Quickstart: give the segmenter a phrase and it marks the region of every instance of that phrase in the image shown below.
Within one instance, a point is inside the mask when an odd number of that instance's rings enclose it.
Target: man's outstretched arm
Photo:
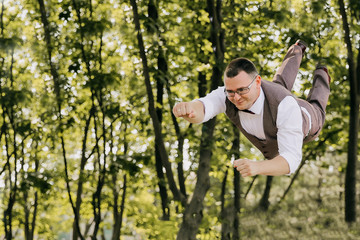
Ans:
[[[176,104],[173,108],[173,114],[177,117],[181,117],[191,123],[200,123],[204,120],[205,112],[204,106],[202,102],[198,100],[194,101],[188,102],[181,102]]]
[[[285,158],[281,157],[283,156],[278,155],[278,156],[270,160],[259,161],[255,161],[247,159],[239,159],[234,161],[234,166],[240,173],[243,177],[259,175],[265,175],[274,176],[285,175],[290,173],[290,170],[289,165]]]

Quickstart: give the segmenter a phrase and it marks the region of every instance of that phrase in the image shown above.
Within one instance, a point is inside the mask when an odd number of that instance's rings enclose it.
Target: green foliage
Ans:
[[[22,184],[21,189],[22,191],[26,191],[31,187],[33,187],[39,190],[43,194],[51,190],[51,185],[49,182],[51,179],[48,178],[52,176],[50,174],[46,174],[49,176],[45,176],[42,174],[32,172],[28,172],[25,180]]]
[[[100,21],[96,21],[91,19],[84,18],[82,22],[83,24],[82,30],[87,34],[86,37],[89,37],[93,35],[101,34],[107,29],[111,26],[111,23],[105,19]]]
[[[90,87],[88,88],[93,89],[100,90],[110,88],[116,86],[116,85],[114,84],[118,82],[118,74],[114,73],[108,73],[94,72],[93,74],[94,76],[87,82],[85,86]]]
[[[16,38],[0,38],[0,47],[1,51],[8,52],[8,51],[13,49],[15,48],[19,45],[20,39]]]
[[[126,171],[127,173],[128,171],[131,176],[135,176],[138,172],[139,173],[141,169],[139,166],[140,164],[144,164],[145,166],[149,165],[149,162],[151,158],[151,156],[147,156],[143,154],[135,154],[131,156],[127,156],[121,155],[116,157],[116,161],[114,161],[110,171],[114,174],[116,174],[121,169]]]
[[[10,109],[19,107],[25,103],[28,103],[31,98],[31,92],[26,89],[18,90],[14,90],[6,87],[2,89],[2,95],[0,103],[6,108]]]

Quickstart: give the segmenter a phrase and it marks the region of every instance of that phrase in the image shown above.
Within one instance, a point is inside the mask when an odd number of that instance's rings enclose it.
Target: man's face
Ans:
[[[235,96],[229,96],[233,94],[228,94],[228,98],[239,110],[243,110],[248,109],[252,106],[258,97],[260,93],[261,78],[259,75],[255,76],[254,75],[250,75],[243,71],[241,71],[236,77],[230,78],[225,77],[224,82],[226,91],[235,92]],[[245,90],[249,88],[248,92],[244,94],[240,95],[235,91],[242,89]]]

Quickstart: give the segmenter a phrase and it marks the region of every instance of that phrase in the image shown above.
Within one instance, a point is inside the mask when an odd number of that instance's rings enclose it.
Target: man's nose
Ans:
[[[235,91],[234,99],[237,101],[241,99],[243,97],[240,95],[236,92]]]

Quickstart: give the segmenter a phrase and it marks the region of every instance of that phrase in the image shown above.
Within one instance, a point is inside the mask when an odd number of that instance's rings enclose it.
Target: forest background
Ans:
[[[360,3],[354,0],[337,1],[281,0],[259,1],[227,0],[140,1],[132,0],[1,0],[0,31],[0,138],[2,149],[0,157],[0,201],[1,211],[0,236],[5,239],[254,239],[360,239],[357,179],[360,83]],[[222,85],[222,73],[227,63],[237,57],[247,57],[255,63],[263,79],[271,80],[288,49],[299,38],[309,43],[295,84],[294,95],[305,99],[311,85],[312,73],[318,61],[328,66],[331,77],[331,92],[324,129],[316,140],[304,146],[302,164],[293,176],[241,178],[230,162],[238,158],[263,159],[262,155],[234,128],[223,114],[203,124],[193,125],[171,115],[171,109],[176,102],[195,99]]]

